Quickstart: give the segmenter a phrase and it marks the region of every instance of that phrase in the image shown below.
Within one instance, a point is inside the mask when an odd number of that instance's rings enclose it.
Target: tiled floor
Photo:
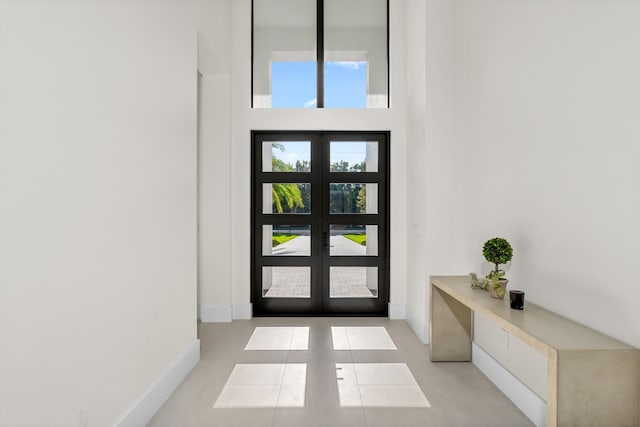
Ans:
[[[336,364],[336,370],[340,407],[431,407],[408,367],[406,363],[364,363],[346,364]]]
[[[215,403],[213,408],[263,408],[304,407],[304,402],[306,383],[306,364],[283,364],[269,363],[267,364],[237,364],[231,374]]]
[[[308,350],[309,327],[286,327],[276,326],[264,327],[260,326],[255,328],[244,350]]]
[[[345,327],[337,326],[332,326],[331,331],[334,350],[397,350],[396,347],[384,326],[349,326]]]
[[[209,426],[278,427],[410,427],[414,426],[471,427],[479,426],[506,427],[532,426],[525,416],[470,363],[430,363],[428,356],[428,347],[422,344],[404,321],[393,321],[383,318],[261,318],[248,321],[236,321],[230,324],[200,324],[201,361],[150,422],[151,427]],[[308,344],[308,350],[295,349],[304,348],[305,340]],[[386,348],[368,351],[363,348]]]

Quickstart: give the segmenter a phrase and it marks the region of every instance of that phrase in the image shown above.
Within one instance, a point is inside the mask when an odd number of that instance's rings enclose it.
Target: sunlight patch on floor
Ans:
[[[333,342],[333,346],[334,350],[397,350],[393,341],[384,327],[331,327]]]
[[[307,364],[236,364],[213,407],[218,408],[303,408],[305,404],[305,396]]]
[[[244,349],[247,350],[308,350],[309,332],[309,327],[256,327]]]
[[[336,375],[338,386],[340,407],[431,407],[408,367],[405,363],[336,363]]]

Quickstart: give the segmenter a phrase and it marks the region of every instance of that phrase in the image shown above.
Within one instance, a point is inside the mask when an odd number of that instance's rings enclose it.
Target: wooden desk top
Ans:
[[[471,288],[469,276],[431,276],[430,283],[453,297],[476,312],[496,322],[504,329],[517,336],[533,347],[544,353],[554,350],[636,350],[635,348],[585,326],[536,305],[525,300],[524,310],[514,310],[510,309],[508,293],[502,301],[491,297],[485,290]]]

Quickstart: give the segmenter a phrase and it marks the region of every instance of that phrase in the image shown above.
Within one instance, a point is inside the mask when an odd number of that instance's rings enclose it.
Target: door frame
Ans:
[[[254,316],[387,316],[390,295],[390,131],[335,131],[251,130],[251,275],[250,290]],[[311,266],[311,298],[262,298],[261,270],[263,263],[257,261],[262,256],[262,230],[256,229],[265,222],[257,219],[262,213],[261,197],[256,194],[263,182],[269,181],[264,174],[277,181],[284,182],[310,182],[312,187],[311,200],[312,212],[310,216],[303,215],[289,216],[285,222],[289,224],[311,224],[311,261],[306,257],[269,257],[270,264],[286,266]],[[338,182],[359,183],[378,183],[378,214],[367,214],[367,217],[377,217],[375,223],[378,227],[378,256],[372,257],[331,257],[323,242],[322,233],[330,231],[328,217],[340,224],[355,223],[353,214],[329,215],[329,198],[323,197],[324,191],[312,191],[315,184],[316,188],[324,181],[329,182],[329,175]],[[329,138],[336,138],[340,141],[367,141],[367,135],[373,141],[378,141],[379,159],[378,172],[329,172],[328,168],[318,170],[318,158],[330,159]],[[378,294],[376,298],[329,298],[329,265],[345,266],[356,265],[378,267]],[[289,141],[311,141],[312,172],[285,172],[286,176],[276,176],[280,173],[261,171],[262,141],[284,142]],[[312,284],[327,282],[327,295],[322,295],[323,287]],[[358,305],[367,309],[363,313],[353,309]],[[321,206],[321,213],[313,212],[313,206]],[[274,222],[279,222],[278,216],[273,216]],[[327,230],[321,229],[322,222]],[[313,164],[315,158],[315,170]]]

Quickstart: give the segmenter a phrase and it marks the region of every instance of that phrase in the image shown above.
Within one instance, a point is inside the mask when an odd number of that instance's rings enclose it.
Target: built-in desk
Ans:
[[[525,302],[524,310],[511,310],[507,298],[500,300],[491,298],[487,292],[471,288],[469,276],[432,276],[430,282],[430,356],[432,361],[472,361],[472,315],[473,311],[496,323],[504,329],[547,357],[547,426],[627,426],[640,427],[640,350],[628,345],[529,302]]]

